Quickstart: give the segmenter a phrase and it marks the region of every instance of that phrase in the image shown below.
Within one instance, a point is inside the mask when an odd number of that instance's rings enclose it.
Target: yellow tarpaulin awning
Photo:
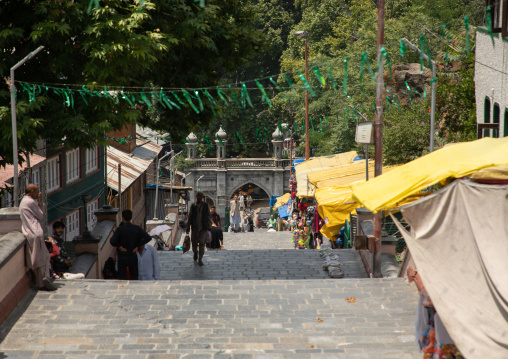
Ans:
[[[433,152],[366,182],[352,185],[353,199],[372,211],[375,212],[393,205],[407,197],[448,178],[459,178],[464,177],[484,168],[508,165],[508,137],[498,138],[485,138],[475,141],[448,146]]]
[[[346,219],[349,219],[350,213],[356,214],[355,209],[362,206],[352,200],[352,191],[350,186],[333,186],[329,187],[319,188],[315,190],[315,197],[318,204],[318,214],[325,220],[325,225],[321,228],[321,232],[328,238],[331,239],[338,235],[342,226],[344,225]]]
[[[287,204],[287,203],[290,199],[290,193],[287,193],[277,198],[277,200],[273,207],[274,211],[275,210],[279,207],[283,205]]]
[[[313,158],[301,163],[295,167],[295,171],[297,183],[297,195],[299,198],[306,197],[312,197],[314,194],[314,186],[309,186],[308,181],[308,174],[314,172],[333,168],[339,166],[352,163],[357,154],[356,150],[329,156],[325,156]]]

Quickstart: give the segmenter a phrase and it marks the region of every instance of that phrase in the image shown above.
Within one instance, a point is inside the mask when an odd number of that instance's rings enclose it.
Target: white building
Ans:
[[[486,27],[478,27],[476,35],[476,48],[475,83],[477,113],[478,133],[478,138],[487,137],[501,137],[508,136],[508,10],[508,0],[495,1],[493,0],[487,0],[487,5],[491,6],[492,12],[493,38],[492,40]]]

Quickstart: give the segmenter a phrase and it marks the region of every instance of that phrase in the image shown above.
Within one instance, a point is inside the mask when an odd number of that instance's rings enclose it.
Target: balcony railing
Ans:
[[[241,169],[260,169],[264,168],[268,169],[277,168],[284,168],[289,167],[290,163],[290,159],[271,159],[267,158],[229,159],[222,160],[214,159],[207,158],[205,159],[194,159],[194,164],[191,168],[199,169],[218,168]]]

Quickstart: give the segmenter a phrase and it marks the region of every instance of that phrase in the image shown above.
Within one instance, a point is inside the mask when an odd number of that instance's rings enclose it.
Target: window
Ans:
[[[484,123],[490,123],[491,109],[491,105],[490,98],[488,97],[486,97],[484,103]],[[483,132],[483,137],[490,137],[490,130],[488,129],[484,129]]]
[[[504,127],[503,133],[503,137],[504,137],[508,136],[508,108],[505,108],[504,117],[504,124],[503,129]]]
[[[66,157],[66,177],[67,183],[70,183],[75,181],[80,178],[79,177],[80,158],[79,157],[79,148],[68,151],[67,150]]]
[[[56,190],[60,188],[60,155],[55,157],[47,160],[47,189],[48,193]]]
[[[493,123],[499,124],[500,122],[500,108],[498,103],[494,103],[493,112]],[[493,137],[498,138],[499,136],[499,129],[494,129],[493,132]]]
[[[87,204],[87,218],[86,216],[87,226],[88,230],[91,231],[94,229],[97,222],[97,219],[94,213],[99,207],[99,199],[97,198]]]
[[[40,187],[40,173],[39,169],[33,170],[32,168],[32,174],[31,183],[35,184]]]
[[[66,215],[65,241],[72,241],[73,238],[80,235],[80,210],[78,209]]]
[[[94,148],[86,149],[86,154],[85,158],[86,164],[86,174],[87,174],[94,171],[98,169],[98,148],[96,145]]]
[[[13,196],[11,192],[7,189],[6,189],[4,193],[6,194],[5,199],[5,207],[13,207]]]

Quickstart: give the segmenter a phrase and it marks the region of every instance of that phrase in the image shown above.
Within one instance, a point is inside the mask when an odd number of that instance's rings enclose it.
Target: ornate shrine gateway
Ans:
[[[290,159],[282,159],[284,139],[288,139],[287,134],[282,134],[278,127],[272,135],[273,153],[273,158],[226,158],[225,147],[227,143],[227,135],[221,127],[217,133],[215,142],[217,149],[217,158],[207,158],[197,159],[195,147],[197,143],[197,137],[192,133],[187,137],[187,160],[194,160],[194,166],[185,170],[188,174],[185,179],[186,186],[191,186],[195,189],[191,192],[190,202],[194,201],[196,190],[204,192],[205,196],[212,200],[218,213],[223,216],[233,194],[241,187],[247,184],[252,184],[262,189],[269,197],[273,195],[282,195],[289,191],[288,187],[290,175]],[[287,130],[287,125],[283,124],[282,129]]]

